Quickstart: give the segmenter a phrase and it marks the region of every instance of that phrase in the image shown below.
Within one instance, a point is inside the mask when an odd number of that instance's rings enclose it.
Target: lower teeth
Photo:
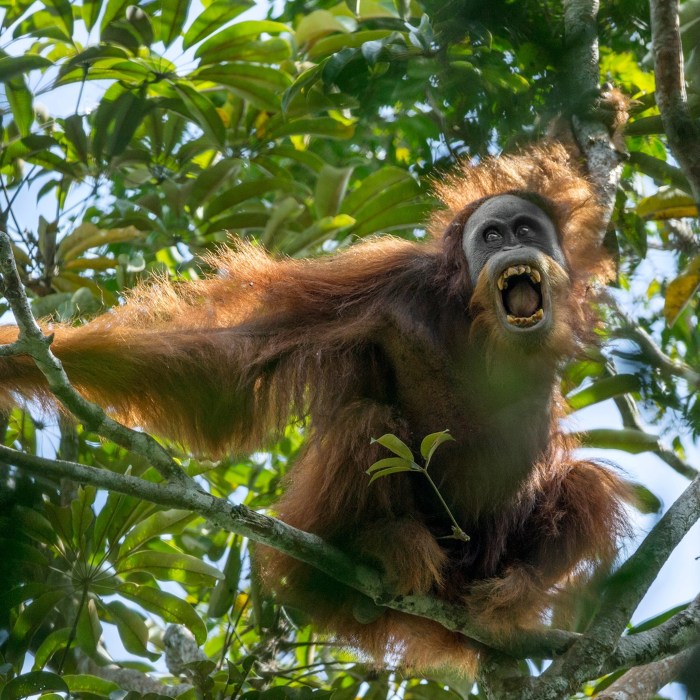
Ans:
[[[517,317],[510,314],[507,315],[507,320],[511,325],[522,326],[528,326],[533,325],[539,321],[543,318],[543,309],[538,309],[535,313],[528,317]]]

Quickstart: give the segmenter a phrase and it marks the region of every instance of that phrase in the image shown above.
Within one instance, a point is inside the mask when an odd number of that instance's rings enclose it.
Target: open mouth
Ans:
[[[543,298],[540,271],[528,265],[511,265],[503,271],[498,279],[498,289],[500,290],[502,302],[508,324],[521,328],[529,328],[538,324],[544,317]]]

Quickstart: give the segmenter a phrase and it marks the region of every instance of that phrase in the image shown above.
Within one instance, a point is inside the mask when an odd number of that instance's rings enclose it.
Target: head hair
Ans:
[[[434,183],[434,191],[445,207],[432,215],[428,228],[432,237],[444,237],[444,244],[454,255],[461,246],[461,236],[467,220],[483,202],[495,196],[510,194],[529,200],[544,210],[555,225],[574,283],[587,284],[591,276],[609,277],[610,267],[601,245],[605,226],[605,215],[597,200],[593,185],[584,177],[566,149],[558,142],[529,147],[518,155],[489,158],[476,165],[463,161],[449,174]]]

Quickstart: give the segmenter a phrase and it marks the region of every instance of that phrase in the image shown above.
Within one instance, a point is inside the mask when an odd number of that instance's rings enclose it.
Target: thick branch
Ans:
[[[688,179],[696,203],[700,208],[700,124],[691,114],[688,105],[684,79],[683,58],[679,26],[678,7],[678,0],[651,0],[652,51],[655,62],[656,101],[659,109],[670,149]]]
[[[109,418],[99,406],[88,401],[73,388],[60,362],[50,350],[51,337],[44,335],[34,318],[17,270],[9,236],[6,230],[0,226],[0,270],[2,290],[14,314],[19,330],[19,338],[14,344],[5,347],[3,354],[27,354],[31,356],[40,370],[45,376],[51,390],[61,403],[89,429],[109,439],[127,449],[135,451],[144,456],[166,479],[182,484],[191,480],[180,467],[152,437],[144,433],[131,430]]]
[[[661,624],[649,630],[627,636],[622,638],[610,658],[604,670],[609,672],[622,668],[627,668],[660,660],[667,656],[678,653],[693,646],[700,638],[700,596],[698,596],[683,610]]]
[[[601,693],[595,696],[597,700],[646,700],[651,697],[662,687],[677,678],[679,672],[686,665],[690,658],[691,650],[686,650],[674,656],[631,669],[619,678]]]
[[[598,0],[564,0],[564,13],[566,53],[563,73],[563,80],[568,80],[565,90],[571,105],[578,104],[581,109],[581,96],[590,96],[591,104],[599,96],[600,82],[597,18],[599,6]],[[600,119],[575,114],[572,120],[575,139],[586,160],[586,165],[590,178],[597,188],[599,202],[606,210],[609,218],[613,212],[617,187],[621,176],[623,155],[612,141],[610,130]]]
[[[575,642],[566,654],[552,664],[542,676],[519,684],[517,690],[512,693],[503,693],[499,700],[510,698],[521,700],[557,700],[566,697],[587,680],[599,676],[607,658],[613,653],[632,613],[656,577],[661,567],[673,550],[700,516],[700,475],[691,483],[640,545],[637,551],[620,568],[608,585],[599,611],[585,635]]]
[[[234,505],[225,499],[212,496],[196,487],[166,482],[153,483],[134,477],[61,460],[52,460],[22,453],[0,445],[0,460],[5,463],[18,465],[24,470],[38,474],[68,477],[77,482],[140,498],[162,506],[194,511],[221,528],[274,548],[310,565],[366,595],[377,604],[396,610],[432,619],[449,629],[460,633],[506,654],[520,658],[530,657],[545,658],[564,651],[577,636],[559,630],[525,631],[516,639],[504,641],[486,630],[474,625],[464,609],[433,598],[421,596],[395,596],[384,585],[378,572],[356,562],[345,554],[313,534],[306,533],[273,518],[258,513],[242,505]]]

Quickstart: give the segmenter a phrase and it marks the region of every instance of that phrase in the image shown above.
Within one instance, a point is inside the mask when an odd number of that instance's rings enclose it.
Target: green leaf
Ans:
[[[353,171],[353,167],[336,168],[329,165],[324,165],[317,179],[314,201],[316,206],[316,210],[319,217],[334,216],[337,214],[346,192],[349,180]]]
[[[427,215],[432,208],[429,202],[421,202],[413,204],[405,204],[380,213],[364,222],[359,222],[352,232],[356,236],[360,237],[375,233],[388,232],[400,228],[423,226]]]
[[[221,46],[202,55],[200,61],[201,65],[219,64],[223,61],[243,61],[280,64],[290,58],[292,52],[288,41],[278,37],[274,37],[263,40],[251,40],[246,42],[230,44],[223,43]]]
[[[348,27],[340,21],[341,20],[327,10],[317,10],[303,16],[296,27],[295,36],[295,40],[298,46],[302,46],[307,43],[311,44],[322,37],[332,33],[339,32],[346,34],[350,31]]]
[[[402,457],[390,457],[379,460],[371,465],[366,471],[367,475],[378,471],[390,468],[400,467],[405,470],[417,470],[420,468],[411,460],[409,460]]]
[[[109,697],[111,693],[114,693],[121,690],[119,686],[115,683],[98,677],[87,674],[83,674],[75,675],[66,673],[63,677],[71,694],[84,693],[105,697]]]
[[[436,449],[442,444],[449,441],[454,441],[454,438],[450,435],[448,429],[427,435],[421,442],[420,451],[427,467]]]
[[[190,5],[190,0],[167,0],[161,4],[160,38],[166,47],[167,47],[179,36],[186,21]]]
[[[41,38],[51,39],[61,42],[68,42],[72,41],[71,34],[66,33],[62,23],[53,9],[48,10],[40,10],[32,13],[15,28],[13,35],[14,39]]]
[[[269,20],[249,20],[234,24],[226,28],[203,43],[195,52],[195,57],[200,58],[202,64],[217,63],[222,60],[234,60],[235,56],[228,52],[249,42],[255,37],[259,37],[261,33],[276,34],[290,31],[287,25]]]
[[[83,116],[76,114],[68,117],[63,120],[63,126],[66,137],[73,146],[75,150],[75,154],[80,162],[87,164],[88,161],[89,149],[87,136],[83,128]]]
[[[159,658],[159,654],[148,651],[147,645],[149,637],[148,628],[141,614],[127,606],[123,602],[116,600],[104,605],[108,612],[110,620],[116,625],[122,643],[128,652],[154,660]]]
[[[31,6],[35,4],[35,0],[6,0],[0,4],[4,12],[3,12],[2,22],[0,25],[0,29],[5,30],[13,25],[16,21],[20,19]]]
[[[25,81],[23,77],[16,77],[5,83],[5,91],[12,115],[20,135],[25,137],[29,135],[31,130],[31,126],[34,120],[33,99],[31,92],[27,88]]]
[[[240,580],[240,576],[242,569],[241,551],[238,545],[239,539],[235,537],[230,547],[226,561],[223,570],[224,578],[216,583],[215,588],[211,591],[207,613],[208,617],[215,618],[221,617],[227,613],[233,607]]]
[[[377,471],[372,475],[370,479],[369,484],[371,484],[378,479],[392,474],[406,472],[410,471],[414,471],[411,467],[403,466],[396,466],[398,467],[388,468],[383,470]]]
[[[371,221],[375,216],[386,214],[389,210],[402,208],[404,204],[413,200],[420,194],[420,189],[417,183],[411,177],[386,186],[372,195],[359,207],[350,213],[360,224]]]
[[[118,573],[125,576],[136,571],[145,571],[159,580],[174,581],[195,586],[213,586],[216,580],[222,579],[223,575],[219,570],[192,556],[180,553],[170,553],[146,550],[135,553],[121,560],[116,568]]]
[[[90,597],[81,608],[76,629],[76,639],[82,651],[91,656],[95,655],[102,632],[102,627],[97,613],[95,601]]]
[[[63,261],[71,261],[90,249],[118,243],[130,242],[141,237],[142,233],[136,228],[131,226],[106,230],[97,227],[89,222],[83,222],[62,240],[57,249],[57,259]]]
[[[627,484],[631,487],[635,495],[635,499],[632,503],[638,511],[644,514],[657,514],[662,510],[663,504],[659,498],[646,487],[642,484],[637,482],[626,480]]]
[[[80,10],[82,18],[88,32],[92,29],[98,19],[102,4],[102,0],[83,0],[80,6]]]
[[[57,541],[56,533],[48,520],[38,512],[32,508],[27,508],[19,506],[15,506],[15,515],[23,531],[38,542],[50,545],[54,545]]]
[[[609,377],[605,377],[597,380],[588,386],[566,397],[567,402],[575,411],[605,400],[628,393],[638,392],[642,386],[638,376],[630,374],[619,374]]]
[[[151,612],[158,615],[165,621],[183,625],[191,631],[199,645],[203,644],[207,636],[206,626],[191,605],[178,597],[155,588],[131,583],[124,583],[117,589],[121,595]]]
[[[584,447],[594,447],[606,449],[616,449],[636,454],[648,451],[655,451],[658,447],[658,438],[654,436],[635,429],[601,429],[592,429],[577,435]]]
[[[90,526],[94,520],[94,513],[92,509],[96,494],[96,490],[94,486],[89,485],[84,487],[79,487],[77,498],[73,499],[70,505],[72,520],[72,530],[74,536],[78,542],[82,542]]]
[[[371,444],[377,443],[388,449],[398,456],[411,462],[415,462],[414,457],[409,447],[401,440],[396,436],[392,434],[386,434],[377,439],[371,438]]]
[[[269,213],[253,211],[250,212],[244,211],[221,216],[209,222],[205,227],[206,234],[219,231],[231,231],[238,232],[249,229],[259,229],[265,227],[270,217]]]
[[[74,25],[72,8],[69,0],[43,0],[45,5],[54,11],[54,20],[61,30],[64,35],[69,38],[73,36]]]
[[[39,671],[23,674],[9,681],[4,687],[0,696],[0,700],[15,700],[45,693],[49,691],[64,692],[69,692],[68,686],[62,678],[56,674],[44,671]]]
[[[189,84],[180,81],[173,83],[173,87],[182,100],[194,123],[201,128],[203,132],[209,136],[217,146],[222,146],[227,138],[224,124],[219,114],[211,101]]]
[[[190,79],[210,81],[219,85],[224,85],[237,95],[259,109],[275,112],[280,111],[280,91],[288,88],[292,81],[288,74],[278,69],[237,61],[228,63],[218,66],[209,66],[196,71],[190,75]]]
[[[354,34],[334,35],[321,39],[314,43],[308,51],[309,58],[315,61],[334,54],[344,49],[353,49],[360,48],[370,42],[380,41],[394,33],[390,30],[377,29],[373,30],[365,30],[353,33]]]
[[[630,627],[627,631],[628,635],[636,634],[647,631],[656,627],[665,622],[688,607],[689,603],[685,603],[674,607],[660,614],[647,619],[636,625]]]
[[[255,4],[253,0],[214,0],[195,20],[185,34],[182,47],[186,49],[208,36],[246,10],[250,8]]]
[[[353,215],[360,209],[367,204],[373,199],[381,195],[382,191],[397,184],[403,183],[412,178],[406,171],[393,166],[381,168],[381,169],[371,174],[362,181],[359,186],[352,190],[345,199],[342,205],[341,212]]]
[[[71,630],[66,627],[57,630],[48,635],[43,641],[40,646],[36,651],[34,655],[34,662],[32,670],[40,670],[48,663],[53,655],[66,647],[71,636]]]
[[[128,533],[120,547],[120,552],[132,553],[148,541],[165,533],[176,534],[181,532],[187,524],[198,516],[191,511],[185,510],[171,509],[169,510],[156,512],[138,524]]]
[[[28,54],[21,56],[6,56],[0,57],[0,82],[7,82],[32,70],[44,68],[53,65],[52,61],[40,55]]]
[[[115,84],[107,90],[96,112],[93,131],[93,153],[98,161],[105,153],[108,160],[122,153],[127,147],[136,130],[141,123],[149,105],[146,96],[145,88],[139,88],[137,92],[128,89],[119,84]]]
[[[270,132],[266,135],[272,139],[295,135],[316,135],[331,138],[346,140],[352,138],[355,128],[354,124],[340,122],[335,119],[328,117],[320,117],[316,118],[295,119],[285,123],[281,123],[270,128]]]
[[[11,661],[17,661],[29,646],[36,631],[44,624],[51,613],[55,611],[56,607],[67,595],[66,591],[59,589],[53,589],[37,597],[28,605],[22,609],[15,622],[6,649],[6,658]]]
[[[271,178],[262,178],[239,184],[225,190],[214,198],[205,208],[203,218],[205,220],[211,220],[224,211],[232,209],[237,205],[251,198],[259,199],[268,193],[275,192],[304,193],[300,184],[288,178],[273,177]]]
[[[100,26],[101,32],[104,31],[109,23],[116,19],[121,19],[125,18],[126,9],[129,5],[133,4],[133,0],[108,0]]]

